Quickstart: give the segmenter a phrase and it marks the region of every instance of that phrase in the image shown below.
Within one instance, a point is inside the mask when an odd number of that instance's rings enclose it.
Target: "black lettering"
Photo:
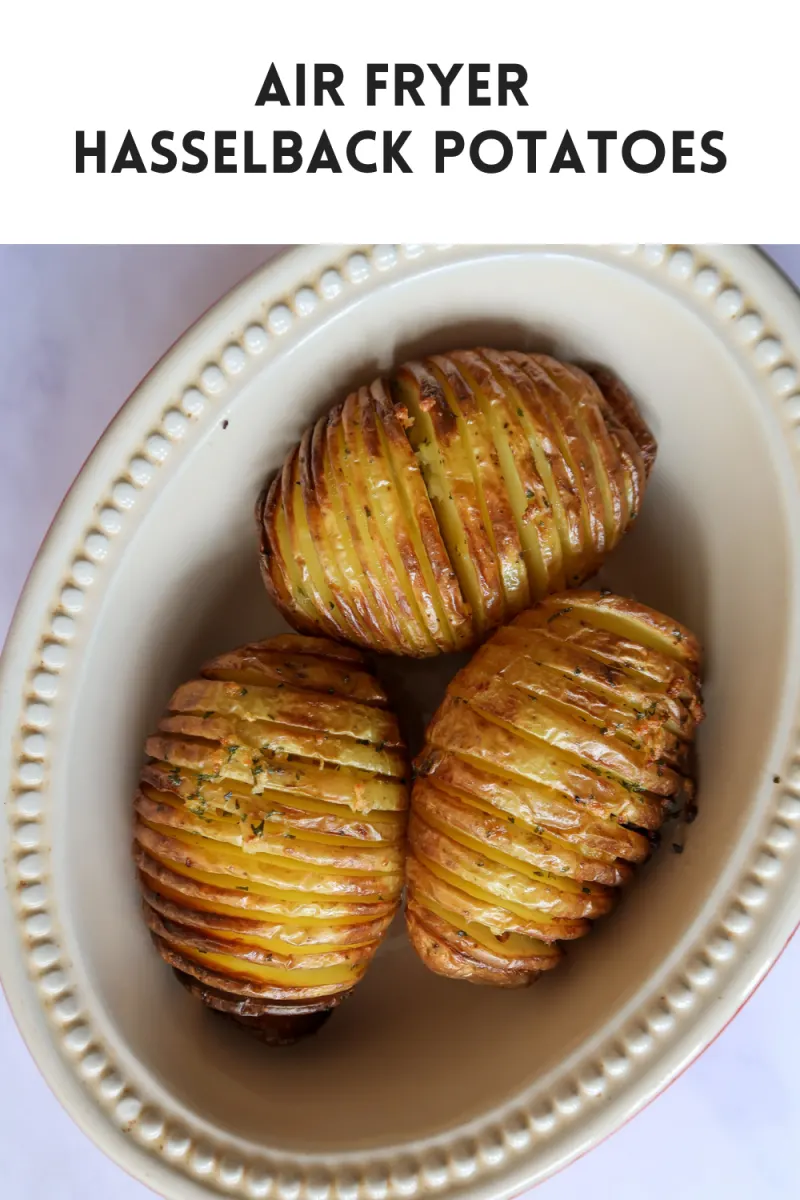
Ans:
[[[443,173],[445,160],[456,157],[463,152],[465,144],[463,136],[457,131],[436,131],[435,140],[435,173]]]
[[[701,163],[701,172],[710,173],[718,173],[724,169],[727,163],[727,157],[721,149],[712,145],[712,141],[723,141],[723,131],[708,131],[701,136],[701,148],[714,159],[714,163]]]
[[[607,152],[608,142],[617,139],[618,135],[617,131],[611,131],[601,130],[587,132],[587,139],[597,141],[597,161],[598,173],[607,173]]]
[[[342,68],[336,64],[314,64],[314,87],[315,97],[314,102],[315,106],[322,106],[324,102],[324,96],[326,92],[335,106],[343,106],[344,102],[339,94],[338,90],[344,79]]]
[[[518,139],[527,142],[527,173],[536,173],[537,167],[537,141],[546,139],[547,135],[546,131],[519,131],[516,135]]]
[[[693,146],[684,144],[685,139],[694,139],[694,131],[673,131],[672,138],[673,166],[673,173],[693,173],[695,169],[694,163],[682,161],[688,156],[692,156]]]
[[[236,131],[215,131],[214,137],[215,145],[215,173],[237,173],[238,169],[236,163],[228,163],[224,160],[235,155],[235,146],[227,145],[228,140],[236,138]]]
[[[660,167],[664,161],[666,152],[663,140],[656,134],[648,130],[638,130],[627,136],[622,145],[622,157],[625,164],[630,170],[639,173],[650,173]],[[650,162],[644,164],[637,162],[632,153],[633,147],[640,140],[649,141],[654,149],[654,156]]]
[[[126,169],[133,169],[138,173],[148,173],[131,131],[128,130],[112,168],[112,173],[120,173]]]
[[[96,135],[97,141],[95,146],[90,147],[86,145],[85,136],[85,131],[80,130],[76,132],[76,173],[85,173],[85,158],[94,156],[96,160],[96,173],[105,173],[106,165],[105,153],[106,139],[105,131],[97,131]]]
[[[388,64],[367,63],[367,106],[375,106],[377,90],[387,90],[387,83],[385,79],[378,78],[379,71],[384,74],[388,73]]]
[[[326,131],[323,130],[313,153],[307,169],[309,173],[327,169],[340,174],[342,169],[336,156]]]
[[[270,64],[254,106],[262,106],[269,101],[276,101],[284,106],[289,106],[291,102],[282,82],[274,62]]]
[[[487,79],[481,79],[479,73],[488,73],[490,69],[489,64],[474,64],[470,63],[468,69],[468,100],[469,106],[488,106],[492,103],[489,96],[480,95],[480,93],[488,90],[489,84]]]
[[[273,135],[273,172],[278,173],[294,173],[301,169],[303,161],[301,152],[302,146],[302,137],[295,131],[275,131]]]
[[[394,140],[391,131],[383,131],[383,173],[392,173],[394,166],[398,166],[402,173],[412,173],[412,169],[404,159],[400,151],[410,135],[411,130],[404,130]]]
[[[151,162],[151,170],[156,173],[170,173],[177,167],[177,155],[171,147],[165,147],[164,142],[174,140],[174,132],[163,130],[156,133],[153,137],[151,143],[154,153],[162,157],[165,161],[161,163],[157,162]]]
[[[305,106],[306,88],[306,67],[304,63],[298,63],[296,66],[296,106]]]
[[[498,92],[498,104],[505,107],[508,103],[508,94],[511,93],[519,106],[527,106],[528,102],[524,95],[523,90],[528,78],[527,70],[524,66],[517,64],[500,64],[499,65]]]
[[[564,169],[570,169],[580,173],[586,173],[570,133],[566,129],[550,169],[550,173],[558,173]]]
[[[424,80],[424,71],[418,64],[395,64],[395,106],[403,106],[405,93],[408,93],[415,106],[424,106],[424,100],[420,97],[418,89]],[[410,80],[405,77],[410,76]]]
[[[245,131],[244,136],[244,173],[266,173],[267,167],[265,163],[254,162],[254,138],[253,131]]]
[[[463,67],[463,63],[456,63],[451,67],[449,72],[445,75],[437,64],[429,63],[427,66],[440,86],[441,92],[441,98],[440,102],[442,106],[450,106],[450,91],[453,83],[458,74]]]
[[[470,144],[470,158],[474,166],[484,173],[497,173],[506,169],[513,159],[513,145],[510,138],[503,132],[495,130],[486,130],[475,137]],[[490,140],[497,141],[500,145],[502,153],[498,163],[485,163],[480,155],[480,151],[485,143]]]
[[[358,158],[357,151],[358,147],[362,141],[376,141],[376,131],[362,130],[351,136],[347,143],[346,150],[346,155],[348,162],[353,169],[362,173],[377,173],[377,163],[364,163]]]
[[[204,150],[195,146],[194,141],[203,141],[205,136],[204,132],[193,130],[184,135],[182,142],[184,152],[197,160],[193,165],[183,161],[181,171],[189,173],[199,173],[206,169],[208,162],[208,157]]]

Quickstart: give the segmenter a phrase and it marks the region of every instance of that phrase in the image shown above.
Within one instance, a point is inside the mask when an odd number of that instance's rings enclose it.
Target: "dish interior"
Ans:
[[[404,1143],[460,1124],[541,1084],[573,1054],[598,1041],[645,985],[667,975],[705,902],[734,876],[743,828],[755,821],[775,766],[767,760],[782,683],[788,622],[787,519],[779,496],[775,433],[748,378],[701,316],[633,274],[566,254],[512,254],[440,267],[370,294],[250,375],[229,402],[205,420],[138,515],[91,622],[70,720],[68,794],[55,807],[55,876],[76,970],[97,997],[109,1037],[124,1047],[130,1076],[227,1134],[282,1151],[339,1151]],[[416,352],[481,343],[506,348],[537,348],[614,367],[634,391],[659,440],[659,454],[642,515],[603,573],[603,582],[673,615],[696,631],[705,645],[707,720],[701,731],[699,812],[681,856],[670,852],[670,836],[615,912],[568,952],[568,962],[529,990],[508,993],[441,980],[426,971],[408,948],[398,921],[363,983],[317,1036],[292,1048],[269,1050],[189,997],[154,951],[143,924],[130,856],[131,800],[144,743],[173,687],[212,654],[284,628],[267,601],[258,575],[253,505],[259,489],[306,424],[349,386]],[[461,659],[383,664],[414,744]]]

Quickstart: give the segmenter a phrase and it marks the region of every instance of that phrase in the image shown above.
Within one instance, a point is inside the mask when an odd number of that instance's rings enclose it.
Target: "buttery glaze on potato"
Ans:
[[[294,628],[386,652],[421,657],[468,647],[546,594],[578,584],[593,574],[636,516],[656,451],[654,440],[622,383],[608,373],[590,374],[542,354],[505,353],[482,349],[454,352],[404,364],[391,374],[351,394],[308,430],[258,504],[262,573],[270,595]]]
[[[145,916],[156,946],[184,984],[208,1005],[230,1015],[272,1043],[288,1042],[314,1031],[362,977],[398,906],[403,880],[403,856],[408,790],[405,748],[383,689],[366,669],[360,652],[323,639],[292,634],[245,646],[209,661],[197,678],[177,688],[155,734],[145,743],[148,756],[135,799],[135,858],[143,893]]]
[[[699,645],[688,629],[642,605],[607,593],[569,591],[542,601],[495,634],[455,677],[429,727],[416,767],[408,835],[406,923],[411,940],[424,962],[437,973],[474,982],[508,987],[525,986],[560,960],[559,942],[585,935],[592,920],[611,909],[616,890],[649,853],[648,834],[658,829],[674,797],[693,794],[691,751],[696,728],[702,717]]]

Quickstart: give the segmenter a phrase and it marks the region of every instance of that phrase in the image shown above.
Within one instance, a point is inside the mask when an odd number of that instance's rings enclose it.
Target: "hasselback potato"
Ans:
[[[353,393],[309,428],[257,505],[263,578],[270,595],[294,628],[385,652],[422,657],[469,647],[542,596],[589,578],[637,515],[655,452],[655,442],[623,384],[607,373],[590,374],[548,356],[481,349],[454,352],[409,362]]]
[[[233,1017],[269,1042],[289,1042],[315,1030],[362,976],[398,906],[403,880],[403,858],[408,789],[405,749],[383,691],[356,650],[322,639],[290,634],[244,647],[211,660],[195,679],[177,688],[155,734],[149,738],[135,802],[135,857],[144,899],[144,913],[157,948],[185,985],[210,1006]]]
[[[430,725],[417,763],[408,835],[406,920],[410,938],[425,963],[437,973],[480,983],[512,987],[527,984],[559,960],[559,942],[580,937],[611,907],[616,889],[630,877],[632,865],[648,856],[650,839],[677,797],[693,795],[692,743],[701,715],[699,645],[688,629],[642,605],[604,592],[568,591],[545,600],[496,633],[453,680]]]

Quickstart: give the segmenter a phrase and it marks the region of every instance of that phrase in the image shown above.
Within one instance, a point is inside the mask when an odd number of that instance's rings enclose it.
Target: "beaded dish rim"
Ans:
[[[212,419],[256,369],[371,290],[442,264],[512,253],[559,253],[612,265],[646,279],[701,316],[748,374],[753,388],[780,423],[792,519],[800,519],[800,297],[772,264],[752,247],[637,245],[609,247],[406,246],[308,247],[290,252],[263,267],[221,301],[178,342],[138,388],[99,442],[58,513],[25,587],[5,648],[0,676],[0,775],[5,781],[6,807],[0,830],[5,876],[0,923],[0,967],[9,1002],[28,1046],[53,1091],[80,1126],[108,1155],[137,1178],[174,1200],[198,1200],[219,1194],[250,1200],[397,1200],[417,1196],[506,1197],[536,1183],[614,1130],[668,1084],[723,1029],[778,956],[800,919],[800,701],[790,680],[774,757],[781,769],[735,855],[739,875],[709,907],[713,910],[681,961],[650,982],[644,1004],[622,1015],[613,1038],[569,1059],[526,1093],[457,1129],[397,1149],[313,1155],[272,1154],[187,1120],[125,1078],[119,1059],[93,1027],[91,996],[81,995],[71,975],[68,949],[59,942],[59,921],[50,878],[49,779],[59,762],[50,756],[76,667],[70,645],[80,622],[88,619],[113,568],[112,544],[122,541],[172,465],[189,453],[197,425]],[[797,593],[800,560],[792,565]],[[220,331],[238,332],[220,343]]]

